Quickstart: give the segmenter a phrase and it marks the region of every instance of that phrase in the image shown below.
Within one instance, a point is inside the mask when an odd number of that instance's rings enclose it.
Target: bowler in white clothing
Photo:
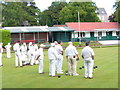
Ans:
[[[41,44],[39,49],[37,50],[36,57],[37,57],[36,60],[38,60],[39,64],[38,73],[40,74],[44,74],[43,70],[44,66],[43,59],[44,61],[44,54],[43,50],[45,46],[46,45]]]
[[[9,42],[5,47],[6,49],[7,54],[7,58],[11,58],[11,46]]]
[[[20,48],[21,50],[21,58],[22,62],[25,62],[22,64],[26,65],[28,63],[27,52],[27,48],[26,43],[23,43],[23,46],[22,44]]]
[[[29,49],[28,54],[31,67],[33,64],[34,66],[35,58],[35,53],[36,55],[35,50],[34,43],[33,45],[31,41],[29,44]]]
[[[0,43],[0,67],[4,66],[3,65],[2,62],[2,58],[3,48],[2,47],[3,43]]]
[[[63,49],[61,45],[62,45],[62,41],[59,41],[58,44],[55,45],[55,49],[57,50],[58,55],[58,59],[56,61],[56,70],[58,74],[63,74],[62,70],[63,72],[62,68],[63,56]]]
[[[16,69],[18,67],[18,64],[20,62],[20,67],[24,66],[22,65],[22,60],[21,60],[21,52],[20,52],[20,46],[19,46],[19,43],[16,43],[14,44],[13,49],[15,51],[15,66],[16,66]],[[20,61],[18,62],[18,61]]]
[[[78,76],[79,75],[76,71],[77,63],[76,59],[78,58],[79,59],[78,53],[76,48],[77,47],[73,46],[72,42],[68,42],[69,45],[66,49],[66,56],[68,64],[68,70],[70,75],[74,76]]]
[[[51,43],[51,46],[48,50],[48,57],[50,61],[50,67],[49,76],[55,77],[56,76],[55,73],[55,64],[58,57],[58,56],[57,52],[55,48],[55,44],[53,43]]]
[[[85,78],[87,78],[92,79],[93,77],[92,73],[93,71],[94,57],[95,54],[94,53],[93,49],[89,46],[90,42],[86,42],[86,48],[85,46],[82,50],[82,57],[84,60],[85,74]]]

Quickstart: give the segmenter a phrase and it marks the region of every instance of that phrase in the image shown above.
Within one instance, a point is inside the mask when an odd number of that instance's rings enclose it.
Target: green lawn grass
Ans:
[[[15,64],[14,53],[12,53],[12,58],[10,59],[5,58],[7,54],[3,54],[3,64],[4,66],[2,68],[2,88],[118,88],[118,47],[109,47],[107,48],[94,48],[95,54],[95,65],[99,66],[98,67],[98,69],[95,69],[94,72],[94,78],[92,79],[87,79],[83,78],[84,76],[84,69],[80,70],[79,67],[82,66],[83,66],[83,61],[82,57],[81,59],[77,64],[77,72],[81,75],[79,76],[67,76],[64,74],[62,75],[60,79],[56,77],[49,77],[49,62],[47,54],[47,50],[43,51],[45,52],[44,67],[45,74],[40,75],[39,73],[38,75],[38,65],[30,66],[24,66],[23,68],[17,67],[19,68],[15,68]],[[65,57],[64,56],[63,68],[64,72],[68,69],[67,64]],[[82,48],[80,48],[78,49],[79,55],[80,55]]]

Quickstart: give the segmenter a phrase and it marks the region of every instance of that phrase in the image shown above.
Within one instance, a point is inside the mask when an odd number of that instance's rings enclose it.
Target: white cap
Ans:
[[[40,44],[40,47],[45,47],[45,45],[44,44]]]
[[[56,45],[53,43],[51,43],[51,47],[54,47]]]
[[[26,43],[23,43],[23,45],[26,45]]]
[[[70,42],[68,42],[69,45],[73,45],[72,44],[71,40]]]
[[[29,45],[32,45],[32,42],[29,42]]]

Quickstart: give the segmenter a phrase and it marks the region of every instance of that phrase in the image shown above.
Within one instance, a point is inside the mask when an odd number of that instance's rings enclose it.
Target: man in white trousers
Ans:
[[[56,77],[55,72],[55,64],[58,57],[58,56],[57,52],[55,48],[55,44],[53,43],[51,43],[51,46],[48,50],[48,57],[50,61],[50,67],[49,76]]]
[[[23,43],[20,48],[21,50],[21,59],[23,63],[23,65],[26,65],[28,60],[27,55],[27,48],[26,43]]]
[[[35,52],[35,58],[34,61],[35,59],[34,63],[36,64],[39,64],[39,62],[40,61],[36,60],[37,56],[38,46],[37,44],[32,45],[34,46]]]
[[[69,45],[66,49],[66,57],[68,64],[68,70],[70,75],[73,76],[78,76],[79,75],[76,71],[77,63],[76,59],[78,58],[79,59],[78,53],[75,46],[73,46],[72,42],[68,42]]]
[[[18,63],[20,63],[20,67],[23,67],[21,58],[21,54],[20,49],[19,42],[18,42],[14,44],[13,49],[15,52],[15,63],[16,69],[18,67]]]
[[[0,42],[0,67],[2,67],[3,66],[2,62],[2,58],[3,48],[2,47],[3,43]]]
[[[93,77],[92,72],[93,72],[94,58],[94,54],[95,56],[93,49],[90,47],[89,46],[90,42],[86,42],[86,47],[83,48],[82,53],[82,57],[84,60],[85,74],[85,78],[87,78],[92,79]]]
[[[31,41],[29,44],[29,51],[28,52],[30,64],[31,66],[34,65],[35,57],[35,49]]]
[[[44,61],[44,54],[43,50],[45,46],[46,45],[41,44],[40,47],[37,52],[36,56],[36,60],[38,60],[39,64],[38,73],[40,74],[44,74],[43,70],[44,66],[43,59]]]
[[[11,46],[9,42],[5,47],[6,49],[7,54],[7,58],[11,58]]]
[[[62,41],[59,41],[57,45],[55,45],[55,49],[57,50],[58,55],[58,59],[56,61],[56,70],[58,74],[63,74],[62,69],[63,56],[63,49],[61,45],[62,45]]]

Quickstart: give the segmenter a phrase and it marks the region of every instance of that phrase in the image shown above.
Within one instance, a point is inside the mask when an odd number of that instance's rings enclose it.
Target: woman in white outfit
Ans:
[[[44,54],[43,50],[45,46],[46,45],[41,44],[40,47],[37,52],[36,56],[36,60],[38,60],[39,64],[38,73],[40,74],[44,74],[43,70],[44,66],[43,59],[44,61]]]
[[[11,58],[11,46],[9,42],[5,47],[6,49],[7,54],[7,58]]]

